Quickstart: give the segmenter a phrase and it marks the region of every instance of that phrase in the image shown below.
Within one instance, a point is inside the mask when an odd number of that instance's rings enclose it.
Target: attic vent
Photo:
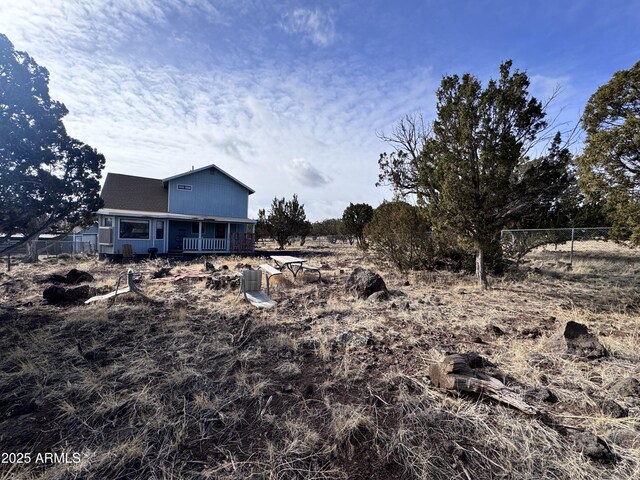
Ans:
[[[191,185],[181,184],[177,184],[177,190],[186,191],[190,191],[192,190],[192,186]]]

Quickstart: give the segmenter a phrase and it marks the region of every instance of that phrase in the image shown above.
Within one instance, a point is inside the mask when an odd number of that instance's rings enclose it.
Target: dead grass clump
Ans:
[[[352,458],[356,446],[376,439],[377,430],[375,422],[373,418],[369,413],[370,408],[364,405],[341,404],[336,402],[332,403],[326,396],[324,402],[327,410],[330,416],[329,430],[333,444],[333,451],[339,454],[345,454],[348,458]]]

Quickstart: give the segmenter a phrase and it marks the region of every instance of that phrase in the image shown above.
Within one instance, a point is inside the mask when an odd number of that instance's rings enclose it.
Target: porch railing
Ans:
[[[226,239],[202,238],[202,244],[201,251],[226,251]],[[188,238],[183,238],[183,251],[196,251],[200,250],[198,246],[198,238],[186,237]]]
[[[224,239],[206,238],[202,238],[202,250],[207,251],[221,251],[226,250],[226,240]]]

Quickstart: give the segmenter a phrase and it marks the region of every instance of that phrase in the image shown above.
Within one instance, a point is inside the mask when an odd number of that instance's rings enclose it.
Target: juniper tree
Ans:
[[[512,63],[508,61],[500,65],[500,76],[483,87],[480,81],[469,73],[444,77],[437,92],[437,116],[429,131],[409,132],[411,141],[396,142],[400,147],[391,155],[382,154],[379,161],[381,183],[390,183],[399,193],[414,193],[428,211],[435,232],[450,231],[472,244],[476,254],[476,275],[484,288],[488,287],[484,256],[489,252],[500,255],[499,234],[502,227],[520,216],[536,211],[542,214],[568,186],[570,177],[567,166],[571,158],[559,135],[555,135],[546,154],[532,159],[530,152],[548,131],[543,104],[528,94],[529,79],[525,72],[511,71]],[[414,131],[419,123],[413,122]]]
[[[289,238],[304,233],[305,237],[310,227],[306,219],[306,215],[304,209],[304,205],[300,204],[296,195],[294,194],[292,200],[286,201],[284,197],[280,199],[274,198],[269,212],[267,218],[268,228],[271,235],[276,241],[282,250],[289,239]]]
[[[343,211],[342,222],[345,233],[354,237],[360,247],[365,247],[364,230],[365,226],[372,220],[374,212],[373,207],[365,203],[357,204],[350,203],[348,207]]]
[[[64,105],[50,98],[48,86],[49,72],[26,53],[17,51],[5,35],[0,34],[0,229],[0,240],[17,233],[24,234],[23,242],[28,242],[40,233],[61,223],[71,226],[88,220],[101,205],[99,194],[99,180],[104,164],[104,157],[91,147],[67,135],[62,119],[68,112]],[[0,251],[7,254],[15,246]],[[37,252],[32,251],[32,259],[37,259]]]
[[[580,175],[580,186],[590,198],[602,199],[612,212],[614,232],[620,239],[631,239],[635,244],[640,244],[640,61],[629,69],[616,72],[609,82],[602,86],[590,97],[585,108],[581,122],[586,135],[584,152],[577,159]]]

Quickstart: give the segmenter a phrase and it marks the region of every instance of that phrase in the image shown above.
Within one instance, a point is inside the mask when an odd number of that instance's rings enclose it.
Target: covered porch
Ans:
[[[230,253],[234,252],[238,237],[242,237],[244,246],[243,250],[248,248],[246,241],[247,236],[253,239],[253,225],[251,224],[205,220],[184,221],[170,220],[169,225],[168,248],[169,252],[179,252],[189,254]],[[249,249],[253,251],[253,241]]]

